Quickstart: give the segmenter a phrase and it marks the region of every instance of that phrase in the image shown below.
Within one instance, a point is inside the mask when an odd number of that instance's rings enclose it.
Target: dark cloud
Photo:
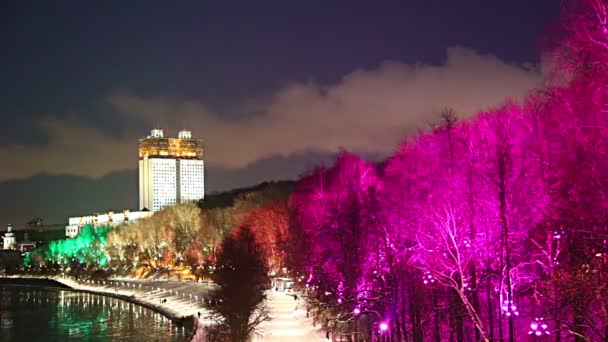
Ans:
[[[253,111],[256,115],[237,114],[229,116],[219,114],[198,101],[180,101],[163,98],[140,97],[123,91],[111,94],[106,100],[110,107],[121,115],[108,115],[111,124],[121,127],[124,133],[120,136],[70,117],[59,119],[43,119],[38,124],[48,135],[48,143],[44,145],[22,145],[14,143],[0,147],[0,159],[16,161],[0,169],[0,180],[29,177],[38,173],[65,174],[99,178],[111,172],[133,168],[136,163],[137,138],[144,136],[152,126],[161,126],[170,134],[175,135],[178,129],[186,127],[205,142],[207,166],[231,170],[242,168],[264,158],[287,156],[304,151],[317,151],[331,154],[343,148],[358,152],[380,154],[393,150],[402,138],[436,119],[438,112],[445,107],[452,107],[462,116],[472,115],[479,110],[502,103],[506,98],[521,99],[526,92],[540,84],[543,75],[538,68],[507,63],[492,55],[480,54],[473,50],[460,47],[452,47],[447,50],[445,61],[439,65],[409,64],[387,61],[376,68],[354,70],[343,77],[340,82],[329,85],[320,85],[313,82],[293,83],[283,87],[263,101],[250,101],[254,103],[249,110],[246,104],[234,107],[244,112]]]

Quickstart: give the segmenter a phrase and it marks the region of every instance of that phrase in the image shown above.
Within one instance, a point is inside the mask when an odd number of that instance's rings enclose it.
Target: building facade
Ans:
[[[165,138],[163,129],[154,129],[148,137],[139,140],[139,200],[140,208],[152,211],[159,211],[166,207],[179,203],[198,200],[204,198],[204,167],[202,141],[197,139],[193,139],[190,131],[183,130],[178,133],[178,138]]]
[[[94,227],[101,226],[116,226],[129,223],[143,218],[152,216],[154,212],[146,211],[130,211],[126,210],[123,212],[114,212],[100,213],[77,217],[70,217],[68,220],[68,224],[66,227],[66,237],[73,238],[79,235],[85,225],[93,225]]]
[[[16,245],[16,240],[15,235],[12,231],[12,229],[11,225],[8,225],[7,230],[7,231],[2,238],[3,240],[3,249],[14,249]]]

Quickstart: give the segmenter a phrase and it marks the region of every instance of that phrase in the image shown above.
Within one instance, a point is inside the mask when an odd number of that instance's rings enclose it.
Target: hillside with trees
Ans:
[[[222,241],[233,233],[239,226],[247,225],[254,231],[274,272],[279,272],[284,262],[286,233],[288,229],[287,201],[293,187],[294,182],[267,182],[250,188],[238,189],[225,193],[212,194],[199,203],[184,203],[169,207],[149,217],[114,228],[86,226],[76,239],[56,241],[27,254],[24,263],[30,269],[44,272],[68,269],[73,272],[94,272],[101,271],[105,274],[117,274],[144,277],[166,276],[181,279],[192,279],[209,278],[216,268],[215,260],[219,252]]]

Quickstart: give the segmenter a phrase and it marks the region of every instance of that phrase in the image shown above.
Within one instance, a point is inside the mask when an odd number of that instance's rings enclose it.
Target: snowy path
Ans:
[[[259,331],[264,335],[260,337],[255,341],[272,342],[314,342],[325,341],[319,337],[318,329],[312,327],[311,321],[305,317],[305,311],[301,309],[296,310],[296,302],[292,295],[280,292],[268,291],[267,304],[272,320],[264,323]]]

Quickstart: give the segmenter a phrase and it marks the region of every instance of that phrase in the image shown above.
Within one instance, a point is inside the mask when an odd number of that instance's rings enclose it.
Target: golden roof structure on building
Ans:
[[[139,158],[149,157],[160,158],[191,159],[203,159],[203,151],[202,140],[196,139],[164,138],[161,132],[160,136],[150,136],[143,139],[139,139]],[[182,133],[188,131],[181,131],[179,136],[184,136]],[[191,136],[189,134],[185,136]]]

